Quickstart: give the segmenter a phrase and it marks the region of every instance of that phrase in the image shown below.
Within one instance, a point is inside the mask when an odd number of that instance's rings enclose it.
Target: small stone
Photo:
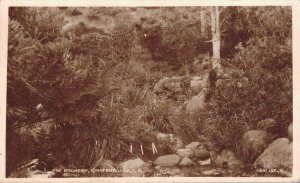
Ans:
[[[38,104],[36,107],[37,112],[38,111],[42,109],[43,109],[43,105],[42,104]]]
[[[100,168],[103,169],[115,169],[114,164],[112,160],[107,160],[109,159],[105,160],[101,163]]]
[[[205,147],[202,145],[198,146],[194,151],[194,156],[199,159],[203,159],[202,160],[206,159],[210,157],[210,155],[209,151],[207,151]]]
[[[52,177],[52,173],[51,171],[45,172],[38,170],[34,170],[36,171],[29,172],[29,178],[48,178]]]
[[[122,168],[123,170],[134,169],[138,169],[142,167],[145,163],[144,161],[139,158],[135,158],[137,159],[128,160],[122,163]]]
[[[193,166],[194,164],[194,163],[190,158],[184,157],[186,158],[183,158],[179,164],[179,166]]]
[[[172,154],[174,155],[167,155],[161,156],[156,159],[154,163],[154,165],[165,166],[174,166],[178,165],[181,159],[182,158],[178,155]]]
[[[223,173],[219,170],[215,169],[212,169],[208,170],[202,171],[202,174],[208,176],[221,176]]]
[[[154,171],[152,167],[152,163],[150,162],[148,162],[143,165],[142,166],[140,170],[142,171],[143,176],[144,176],[148,177],[153,175]]]
[[[215,161],[215,164],[219,167],[225,167],[231,169],[241,168],[245,166],[244,165],[242,161],[237,157],[233,151],[226,149],[224,149],[217,157]]]
[[[211,165],[211,159],[209,158],[205,160],[198,160],[197,163],[198,165],[203,166]]]
[[[139,158],[135,158],[137,159],[128,160],[122,163],[121,166],[123,170],[124,171],[122,176],[125,177],[141,177],[143,176],[143,172],[142,171],[138,171],[138,170],[142,170],[142,168],[147,164],[144,161]],[[130,171],[131,170],[133,171]]]
[[[159,166],[155,166],[154,169],[158,171],[162,169],[162,167],[158,165]]]
[[[169,168],[164,168],[161,170],[160,170],[159,174],[157,174],[155,175],[166,177],[175,177],[184,176],[184,172],[180,169],[176,167],[171,167]]]
[[[200,142],[199,142],[195,141],[197,142],[192,142],[189,144],[185,146],[185,148],[190,149],[194,151],[200,144]]]
[[[193,156],[193,151],[190,149],[178,149],[177,152],[178,155],[184,158],[192,158]]]

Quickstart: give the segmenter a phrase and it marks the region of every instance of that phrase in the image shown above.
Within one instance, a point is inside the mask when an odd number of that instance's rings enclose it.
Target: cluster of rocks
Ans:
[[[292,172],[293,162],[293,133],[292,129],[293,124],[291,122],[288,127],[287,134],[288,132],[288,138],[284,137],[276,139],[269,144],[267,146],[264,150],[258,157],[255,161],[254,163],[254,167],[258,168],[275,169],[281,169],[287,171],[290,176]]]
[[[294,124],[290,123],[287,129],[287,138],[283,137],[277,138],[278,134],[273,130],[279,127],[276,127],[276,123],[275,119],[270,118],[260,121],[258,125],[259,130],[251,130],[244,133],[239,143],[240,149],[245,157],[249,160],[254,161],[254,168],[259,169],[261,168],[269,170],[273,169],[274,170],[281,170],[285,176],[291,176],[293,164],[293,133],[292,129]]]
[[[153,163],[152,161],[146,162],[139,158],[128,160],[122,163],[121,164],[123,170],[126,170],[126,173],[123,174],[123,176],[149,176],[154,175],[155,171],[160,173],[163,176],[169,175],[170,176],[184,176],[180,169],[180,167],[198,166],[202,166],[211,165],[210,152],[202,145],[198,142],[193,142],[182,148],[176,150],[178,151],[174,154],[165,155],[159,156]],[[127,170],[139,170],[141,171],[130,172]]]
[[[127,173],[123,173],[123,176],[153,176],[154,173],[157,176],[185,176],[184,171],[183,173],[182,168],[195,167],[203,167],[203,170],[197,170],[198,176],[221,176],[225,173],[221,168],[238,169],[243,167],[243,162],[237,157],[233,151],[227,149],[223,150],[220,154],[215,154],[207,150],[204,145],[199,142],[192,142],[183,148],[178,149],[174,154],[163,155],[156,158],[154,162],[150,161],[146,162],[139,158],[132,159],[121,163],[122,168],[127,171]],[[137,171],[128,173],[128,169],[129,170],[141,170]]]
[[[180,149],[177,150],[176,154],[160,156],[154,161],[154,165],[163,167],[168,166],[177,166],[177,165],[182,167],[184,166],[203,165],[210,165],[210,155],[209,151],[207,151],[205,147],[198,142],[192,142],[184,148]]]
[[[194,166],[199,166],[212,165],[224,169],[241,169],[245,167],[245,162],[240,158],[242,157],[249,162],[254,162],[252,167],[256,170],[262,169],[269,170],[278,170],[281,176],[291,176],[292,172],[293,162],[293,125],[291,122],[287,129],[287,137],[279,137],[277,129],[280,125],[272,117],[258,122],[258,130],[250,130],[244,133],[238,144],[239,150],[242,154],[237,155],[232,149],[223,149],[221,152],[217,153],[213,151],[209,151],[199,142],[193,142],[183,148],[181,147],[177,150],[175,154],[160,156],[154,162],[154,167],[175,166],[181,167]]]
[[[230,149],[224,149],[220,152],[216,152],[210,149],[208,150],[204,144],[196,141],[192,142],[185,146],[180,138],[170,134],[157,133],[158,147],[167,146],[171,149],[173,153],[159,156],[153,161],[145,161],[139,157],[136,157],[117,164],[110,160],[104,160],[96,167],[97,169],[120,170],[118,174],[114,173],[112,175],[127,177],[131,176],[135,177],[148,176],[187,176],[181,169],[188,168],[202,167],[205,169],[196,170],[197,176],[222,176],[225,171],[241,171],[246,165],[234,151]],[[244,133],[238,144],[242,156],[248,160],[254,162],[252,167],[256,170],[262,169],[269,170],[279,170],[282,176],[292,176],[293,158],[293,131],[292,122],[287,129],[287,137],[275,138],[270,129],[274,129],[275,121],[274,119],[266,119],[258,123],[259,130],[251,130]],[[39,160],[35,159],[24,167],[25,168],[31,167],[27,176],[34,178],[63,176],[64,177],[75,177],[79,174],[65,173],[62,175],[45,170],[45,166],[39,166]]]
[[[186,112],[192,113],[200,109],[204,109],[206,101],[206,97],[210,90],[211,86],[209,79],[209,73],[204,74],[199,76],[183,76],[165,77],[159,80],[154,87],[154,93],[163,97],[184,103],[186,107]]]

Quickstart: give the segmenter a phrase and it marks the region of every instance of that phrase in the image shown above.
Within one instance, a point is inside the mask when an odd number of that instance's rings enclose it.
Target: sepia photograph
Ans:
[[[88,7],[66,6],[45,7],[9,6],[8,12],[7,74],[6,93],[5,172],[6,179],[15,178],[151,177],[293,177],[293,78],[292,35],[292,6],[131,6],[108,7],[92,6]]]

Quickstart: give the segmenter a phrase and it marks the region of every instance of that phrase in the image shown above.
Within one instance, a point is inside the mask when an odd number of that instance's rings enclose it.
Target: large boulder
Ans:
[[[176,153],[177,154],[182,157],[185,158],[192,158],[194,153],[193,152],[191,149],[178,149]]]
[[[293,123],[290,123],[288,127],[288,137],[292,142],[293,140]]]
[[[293,145],[288,138],[279,138],[270,144],[265,150],[256,160],[254,164],[255,169],[256,168],[277,169],[281,169],[290,170],[291,172],[293,165]]]
[[[189,113],[194,113],[199,111],[200,110],[204,109],[206,105],[206,100],[207,90],[204,90],[197,95],[191,98],[188,102],[186,107],[186,111]]]
[[[244,167],[244,166],[243,162],[239,159],[233,151],[226,149],[224,149],[217,157],[215,161],[215,164],[219,167],[227,168],[232,169],[236,169]]]
[[[204,88],[208,88],[210,87],[209,74],[207,74],[203,76],[195,76],[191,77],[190,86],[191,90],[196,93],[197,93],[201,92]]]
[[[264,150],[267,146],[267,135],[266,131],[262,130],[251,130],[244,133],[239,143],[239,149],[241,150],[243,155],[246,159],[250,161],[256,159]]]
[[[154,165],[158,165],[162,167],[167,166],[174,166],[178,165],[181,159],[182,158],[178,155],[174,155],[176,154],[172,155],[166,155],[158,157],[154,162]]]

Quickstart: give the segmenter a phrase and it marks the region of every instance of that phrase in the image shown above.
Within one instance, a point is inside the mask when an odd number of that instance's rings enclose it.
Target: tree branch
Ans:
[[[30,90],[30,91],[36,95],[37,95],[43,99],[45,99],[45,97],[34,87],[23,78],[21,77],[19,77],[19,78],[25,86],[26,88]]]

